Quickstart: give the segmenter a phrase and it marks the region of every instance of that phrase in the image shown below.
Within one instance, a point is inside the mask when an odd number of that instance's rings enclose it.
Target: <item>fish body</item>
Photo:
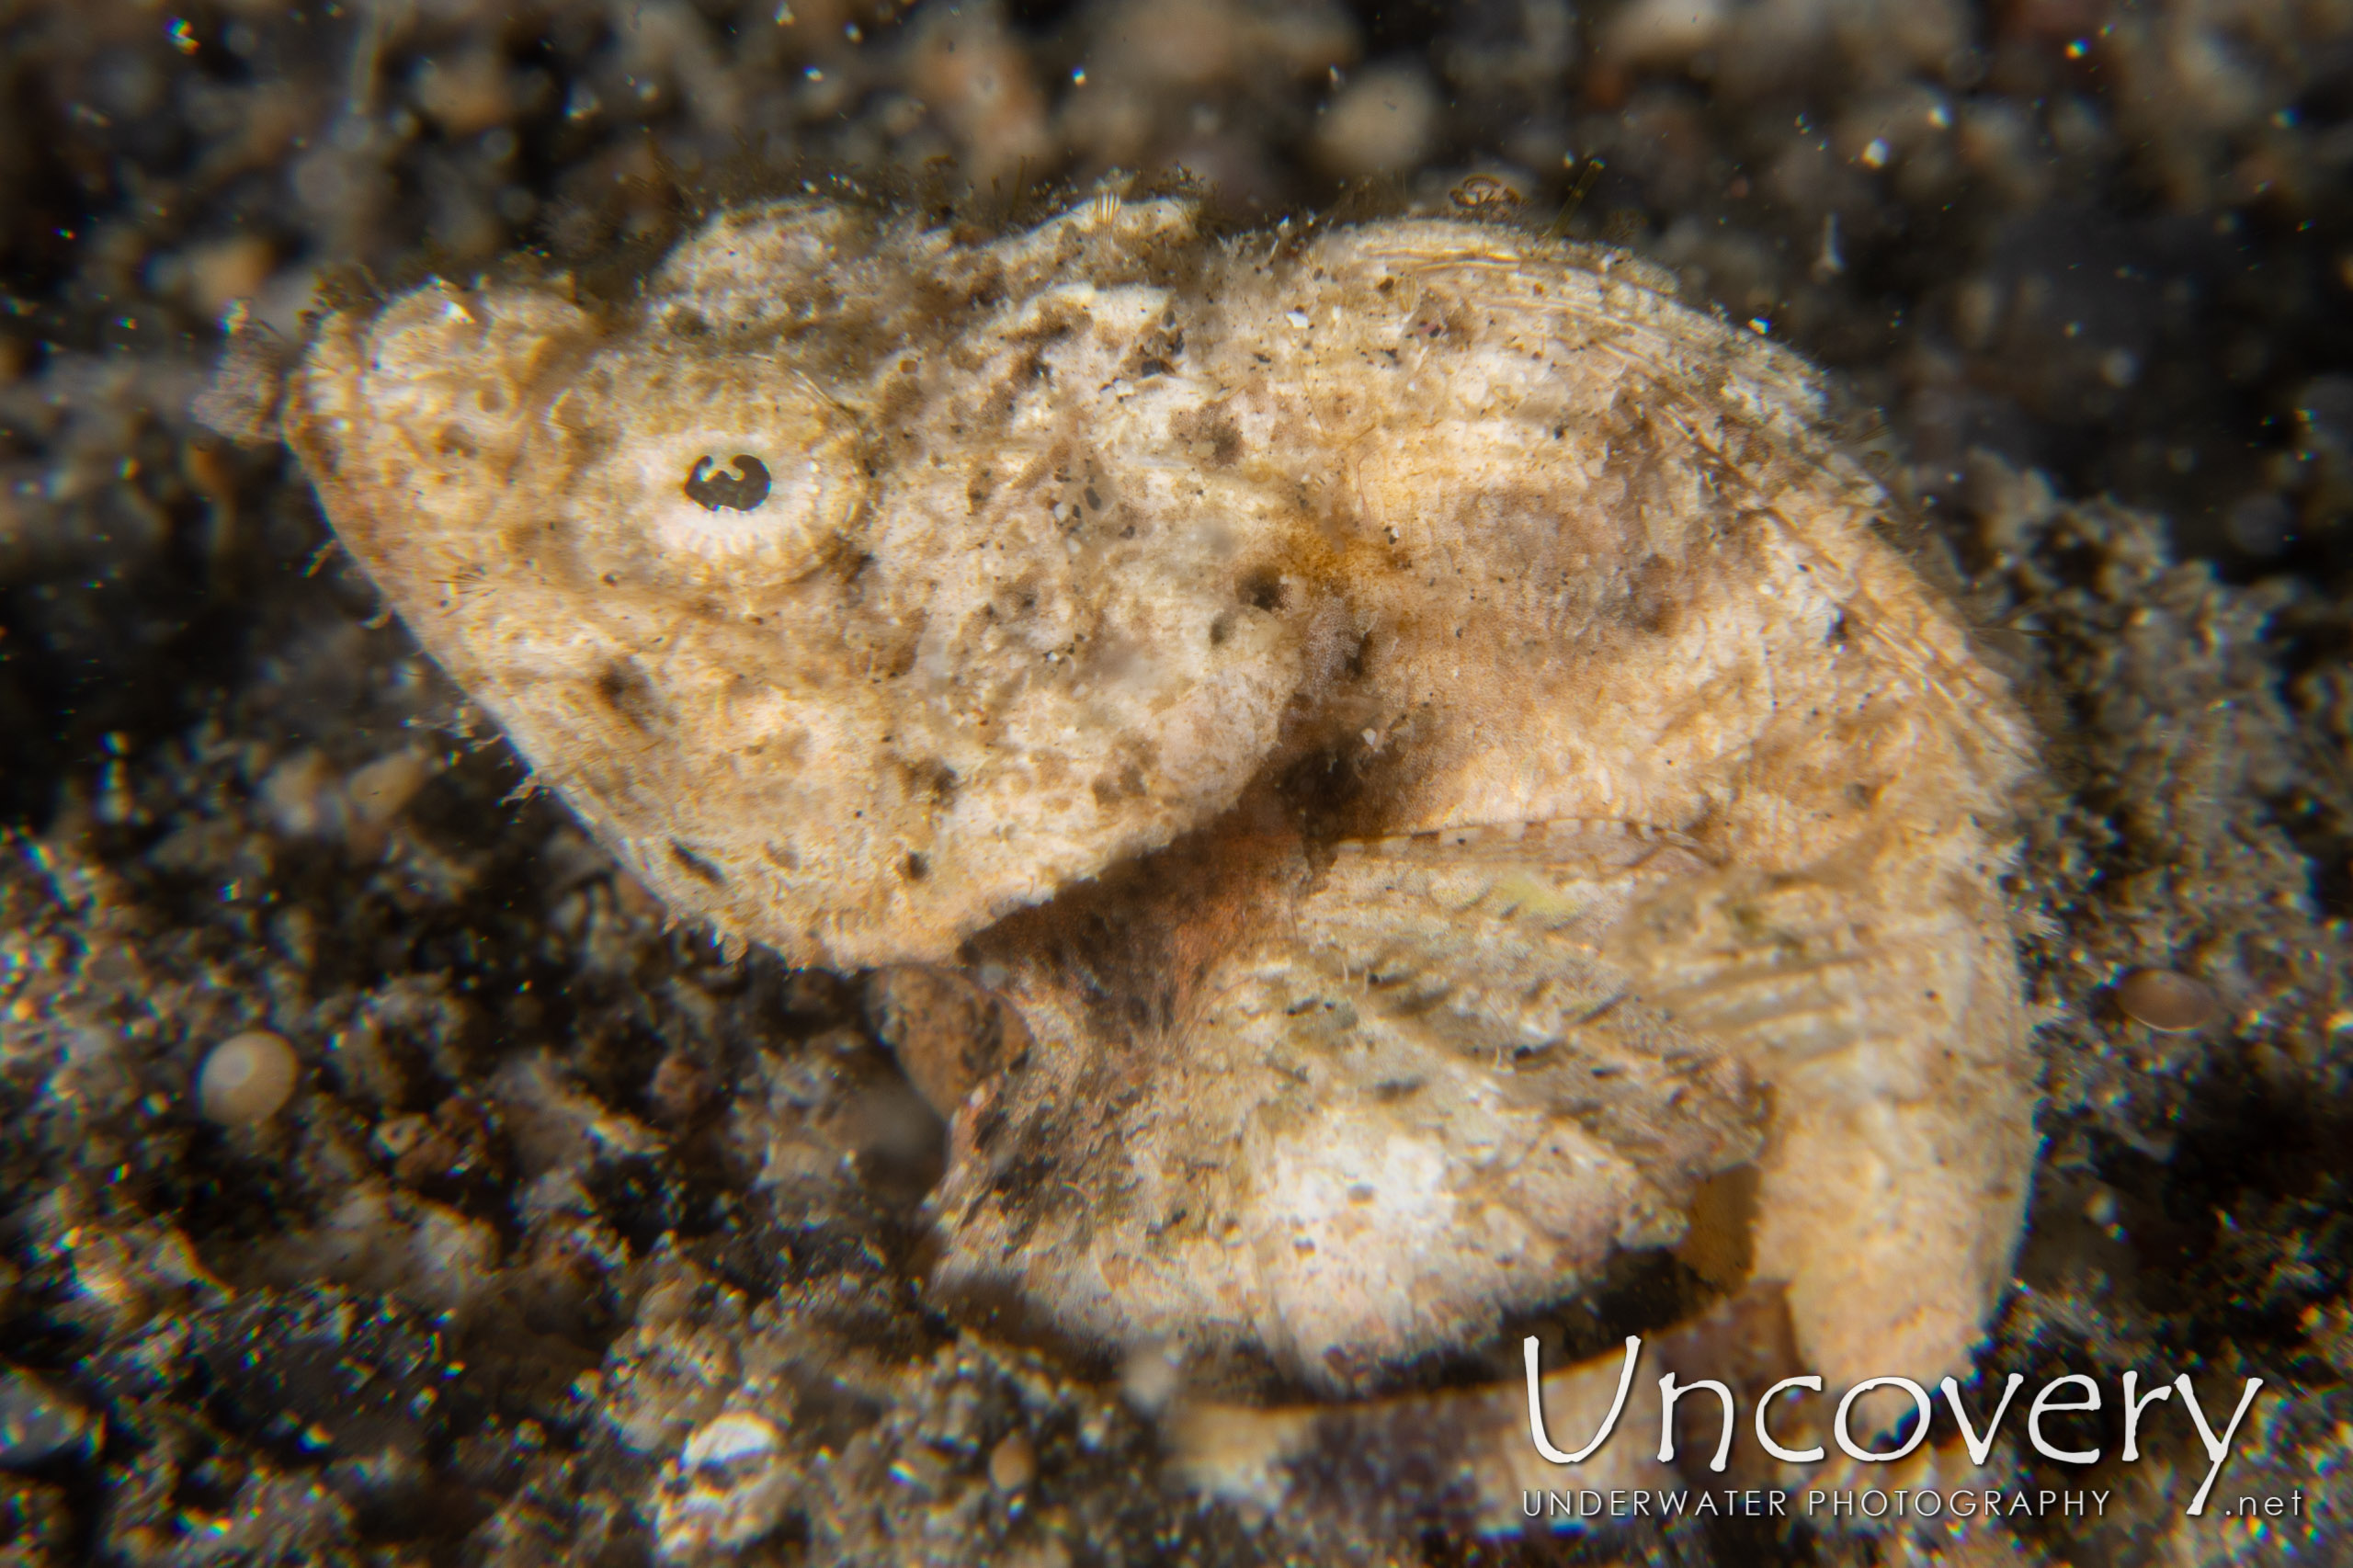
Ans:
[[[290,385],[284,422],[339,535],[416,634],[606,845],[676,910],[801,963],[876,970],[886,1031],[952,1125],[949,1170],[931,1200],[938,1289],[1110,1349],[1150,1346],[1353,1393],[1591,1284],[1620,1251],[1677,1246],[1722,1289],[1778,1288],[1802,1365],[1840,1384],[1962,1371],[2009,1269],[2032,1167],[2035,1074],[2004,884],[2032,734],[1954,612],[1883,538],[1887,496],[1822,433],[1822,388],[1792,354],[1677,303],[1671,280],[1622,256],[1483,223],[1412,220],[1211,239],[1184,202],[1091,203],[1031,231],[987,241],[813,200],[727,214],[681,247],[627,307],[593,310],[555,283],[427,288],[325,322]]]

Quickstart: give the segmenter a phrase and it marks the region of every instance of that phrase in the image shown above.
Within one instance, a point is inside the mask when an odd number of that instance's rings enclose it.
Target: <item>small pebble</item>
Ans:
[[[1427,76],[1418,69],[1405,64],[1370,67],[1340,93],[1319,121],[1312,144],[1318,162],[1331,172],[1345,177],[1370,176],[1409,168],[1423,159],[1436,131],[1441,106]]]
[[[1130,1405],[1143,1415],[1155,1415],[1168,1405],[1178,1392],[1181,1369],[1178,1358],[1167,1346],[1155,1343],[1137,1347],[1129,1354],[1122,1367],[1121,1389]]]
[[[2152,1029],[2163,1033],[2191,1032],[2215,1022],[2222,1013],[2220,999],[2210,986],[2188,976],[2168,970],[2143,969],[2131,971],[2117,984],[2116,1002],[2128,1017]]]
[[[12,1369],[0,1369],[0,1468],[13,1469],[38,1465],[63,1452],[82,1441],[91,1424],[88,1415],[67,1397],[28,1374]]]
[[[437,771],[433,759],[415,750],[401,750],[381,757],[352,771],[343,784],[354,815],[363,826],[381,827],[398,815]]]
[[[1032,1443],[1023,1433],[1017,1431],[1010,1434],[995,1448],[989,1460],[989,1475],[992,1483],[1000,1492],[1012,1493],[1024,1489],[1034,1481],[1037,1471],[1037,1456]]]
[[[277,1113],[291,1096],[298,1076],[299,1061],[289,1043],[274,1033],[257,1030],[236,1034],[215,1047],[207,1056],[199,1074],[198,1094],[200,1111],[207,1119],[223,1125],[242,1125],[263,1121]]]

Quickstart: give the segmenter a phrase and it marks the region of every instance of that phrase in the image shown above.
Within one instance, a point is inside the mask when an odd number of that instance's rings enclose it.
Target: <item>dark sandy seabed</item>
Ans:
[[[1023,5],[665,0],[545,6],[0,0],[0,1563],[639,1563],[655,1557],[649,1499],[685,1434],[735,1393],[779,1415],[776,1519],[744,1561],[2167,1563],[2352,1557],[2348,910],[2353,910],[2353,8],[2340,0],[1797,0],[1270,6],[1160,0]],[[1203,1506],[1164,1476],[1158,1438],[1109,1374],[966,1331],[926,1303],[915,1205],[938,1158],[848,978],[722,954],[614,869],[381,610],[281,450],[232,445],[189,414],[231,326],[296,339],[316,293],[473,273],[523,245],[618,290],[711,206],[803,187],[992,228],[1045,212],[1108,170],[1192,171],[1233,223],[1449,207],[1478,174],[1519,196],[1497,219],[1626,244],[1839,374],[1854,426],[2044,723],[2051,763],[2018,891],[2048,1085],[2032,1221],[1983,1371],[2268,1380],[2218,1494],[2305,1493],[2286,1528],[2183,1517],[2205,1462],[2177,1430],[2128,1467],[2111,1404],[2089,1475],[2005,1441],[1988,1481],[2109,1490],[2105,1517],[1864,1530],[1688,1523],[1595,1538],[1481,1542],[1415,1517],[1375,1454],[1272,1522]],[[192,1087],[205,1051],[244,1028],[281,1034],[303,1063],[294,1101],[259,1128],[204,1121]],[[2135,965],[2199,976],[2224,1003],[2212,1028],[2160,1036],[2120,1013],[2114,986]],[[1640,1326],[1641,1288],[1579,1312]]]

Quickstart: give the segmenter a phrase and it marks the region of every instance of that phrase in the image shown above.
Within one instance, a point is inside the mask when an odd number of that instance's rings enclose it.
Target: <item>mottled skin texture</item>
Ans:
[[[952,1115],[951,1166],[934,1200],[941,1285],[1097,1342],[1175,1341],[1198,1357],[1254,1356],[1336,1391],[1574,1290],[1616,1248],[1673,1244],[1710,1177],[1754,1171],[1745,1273],[1783,1286],[1801,1360],[1839,1382],[1961,1369],[2008,1268],[2031,1165],[2033,1072],[2000,879],[2029,733],[1951,615],[1874,530],[1885,497],[1814,433],[1819,391],[1790,356],[1675,305],[1666,283],[1621,258],[1495,228],[1424,221],[1206,243],[1183,205],[1101,203],[991,244],[811,203],[725,217],[679,251],[631,310],[595,314],[553,288],[427,289],[326,324],[289,392],[287,425],[341,536],[428,646],[602,837],[676,908],[808,963],[960,968],[1012,1006],[965,996],[938,1016],[989,1018],[986,1051],[940,1044],[920,1001],[896,1014],[915,1080]]]

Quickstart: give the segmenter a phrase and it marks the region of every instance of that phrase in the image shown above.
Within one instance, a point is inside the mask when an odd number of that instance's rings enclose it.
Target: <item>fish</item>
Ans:
[[[597,839],[677,914],[796,963],[865,973],[875,1027],[949,1125],[947,1171],[926,1203],[938,1299],[1102,1354],[1168,1356],[1204,1387],[1361,1398],[1595,1289],[1627,1257],[1673,1257],[1698,1301],[1770,1291],[1798,1361],[1839,1386],[1963,1372],[2009,1274],[2033,1168],[2037,1074],[2006,890],[2038,747],[2006,681],[1903,545],[1899,506],[1836,438],[1822,376],[1768,337],[1683,305],[1675,278],[1625,255],[1461,215],[1213,233],[1188,199],[1112,198],[998,235],[831,199],[793,199],[720,214],[620,302],[585,297],[563,275],[423,287],[322,321],[286,384],[281,423],[339,539],[412,631]]]

